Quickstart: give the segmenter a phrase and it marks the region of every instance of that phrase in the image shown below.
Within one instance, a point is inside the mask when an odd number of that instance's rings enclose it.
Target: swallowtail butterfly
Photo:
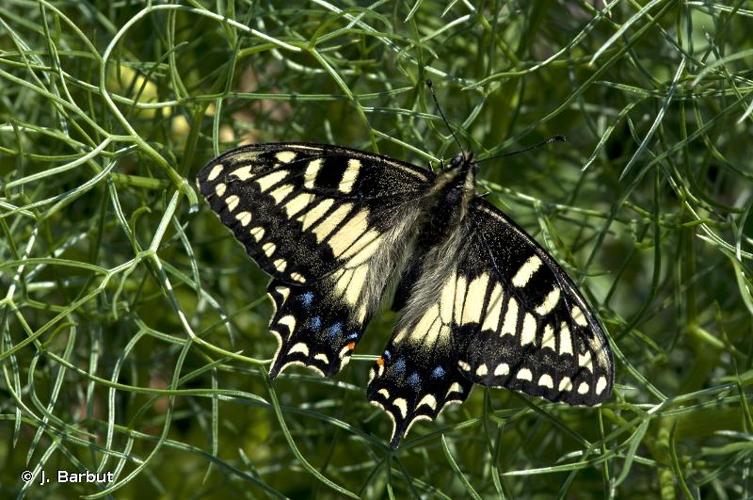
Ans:
[[[330,145],[295,143],[270,143],[240,147],[215,158],[198,173],[197,186],[219,217],[271,279],[267,289],[275,308],[269,327],[280,343],[268,373],[272,379],[290,365],[303,365],[327,377],[338,373],[346,364],[390,285],[395,285],[393,308],[401,314],[384,352],[371,369],[367,397],[393,420],[391,446],[396,447],[417,419],[433,420],[448,403],[463,403],[474,384],[505,388],[575,405],[596,405],[610,397],[614,374],[613,359],[604,331],[574,284],[550,255],[514,222],[474,191],[477,166],[470,155],[460,154],[438,173],[381,155]]]

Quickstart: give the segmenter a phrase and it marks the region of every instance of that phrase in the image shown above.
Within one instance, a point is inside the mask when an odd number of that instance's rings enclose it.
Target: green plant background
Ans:
[[[750,386],[753,376],[751,240],[753,5],[750,1],[447,1],[275,1],[89,2],[6,0],[0,6],[0,490],[2,498],[134,497],[306,497],[701,498],[753,497]],[[270,384],[265,374],[276,340],[265,330],[271,308],[263,290],[267,279],[193,191],[194,174],[210,158],[238,143],[299,140],[335,143],[388,154],[427,166],[458,153],[423,84],[432,78],[441,104],[463,145],[483,157],[521,148],[558,133],[570,141],[484,163],[480,189],[535,236],[566,268],[604,320],[616,353],[617,382],[612,400],[595,409],[568,407],[500,390],[476,389],[465,405],[451,407],[434,423],[419,423],[396,452],[386,448],[390,420],[364,398],[368,368],[386,341],[395,317],[386,311],[373,322],[352,363],[332,381],[295,369]],[[114,472],[114,482],[94,484],[35,483],[58,470]],[[26,469],[37,478],[27,485],[19,476]]]

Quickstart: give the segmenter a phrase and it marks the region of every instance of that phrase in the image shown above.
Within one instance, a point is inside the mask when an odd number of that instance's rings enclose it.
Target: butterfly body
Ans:
[[[334,375],[346,364],[391,283],[396,282],[393,306],[400,316],[386,348],[371,370],[367,396],[370,402],[384,409],[394,422],[391,445],[396,446],[416,420],[433,420],[448,403],[465,401],[473,384],[510,388],[552,400],[582,405],[598,404],[610,395],[613,378],[613,363],[607,340],[599,323],[567,275],[531,237],[474,191],[477,165],[470,155],[460,154],[438,173],[390,158],[330,145],[284,143],[247,146],[233,150],[210,162],[198,175],[197,183],[213,209],[260,266],[273,277],[267,289],[276,308],[269,329],[280,341],[269,372],[273,378],[291,364],[302,364],[326,376]]]

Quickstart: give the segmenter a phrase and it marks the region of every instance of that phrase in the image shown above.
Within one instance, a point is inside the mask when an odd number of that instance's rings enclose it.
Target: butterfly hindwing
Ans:
[[[433,174],[417,167],[381,156],[333,146],[308,144],[279,143],[245,146],[225,153],[205,166],[197,175],[197,184],[212,208],[263,270],[274,278],[267,289],[277,309],[269,328],[281,342],[270,370],[273,377],[289,364],[300,363],[330,376],[340,370],[377,305],[394,263],[393,255],[407,238],[411,219],[406,216],[408,204],[425,190]]]
[[[270,332],[278,338],[279,346],[270,369],[270,376],[274,378],[289,365],[297,364],[309,367],[324,376],[332,376],[348,363],[353,350],[360,339],[365,325],[370,318],[355,318],[344,302],[338,301],[324,280],[305,286],[289,286],[274,279],[268,286],[268,292],[275,305],[275,313],[270,322]]]
[[[614,375],[612,355],[604,331],[566,273],[533,239],[497,209],[478,197],[472,202],[469,215],[473,235],[469,242],[471,249],[467,257],[466,267],[473,275],[467,277],[470,303],[478,309],[478,320],[458,361],[461,371],[469,380],[486,386],[505,387],[548,399],[578,405],[596,405],[608,398],[611,393]],[[480,278],[484,282],[470,295],[470,291]]]
[[[461,374],[457,366],[457,346],[452,343],[457,334],[450,331],[451,327],[443,322],[437,310],[431,309],[420,318],[417,323],[398,328],[370,373],[370,382],[367,389],[367,397],[371,403],[380,407],[391,417],[393,428],[390,443],[394,449],[415,422],[421,420],[434,420],[447,404],[464,402],[470,393],[472,383]]]
[[[417,420],[434,420],[448,403],[463,403],[470,393],[473,382],[463,375],[457,361],[464,351],[465,341],[472,332],[473,326],[463,326],[461,319],[462,305],[455,307],[463,297],[454,293],[458,275],[458,268],[467,252],[468,224],[462,224],[455,228],[447,241],[414,259],[404,273],[393,306],[401,309],[401,317],[384,352],[372,369],[367,394],[369,400],[386,411],[393,422],[391,446],[395,447]],[[435,214],[440,217],[446,214]]]

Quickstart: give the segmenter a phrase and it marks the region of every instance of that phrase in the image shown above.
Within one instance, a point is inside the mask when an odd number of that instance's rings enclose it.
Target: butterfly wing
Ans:
[[[489,276],[488,283],[468,299],[479,308],[478,322],[469,334],[458,362],[464,375],[473,382],[488,386],[509,388],[554,401],[562,401],[575,405],[597,405],[611,396],[614,374],[613,357],[604,331],[584,299],[563,269],[525,232],[496,208],[478,197],[473,201],[469,214],[473,236],[466,265],[472,276]]]
[[[497,209],[482,199],[476,198],[471,203],[468,214],[449,243],[426,257],[424,268],[409,269],[405,276],[413,285],[404,303],[403,316],[384,353],[373,368],[367,394],[370,401],[384,409],[393,421],[392,446],[396,446],[417,419],[433,420],[449,402],[461,402],[467,398],[473,383],[517,390],[552,400],[584,405],[595,405],[609,397],[613,379],[612,356],[604,332],[567,275],[535,241]]]
[[[456,364],[461,347],[456,342],[460,335],[459,328],[445,316],[452,315],[452,310],[439,303],[427,309],[413,321],[402,322],[396,329],[385,350],[371,370],[367,394],[368,400],[386,412],[392,421],[393,427],[390,444],[394,449],[417,420],[434,420],[449,403],[463,403],[470,393],[472,382],[463,375]]]
[[[348,359],[377,305],[401,247],[407,240],[414,211],[409,203],[425,192],[433,179],[430,171],[385,157],[329,145],[280,143],[251,145],[227,152],[206,165],[197,175],[197,185],[215,212],[259,266],[273,278],[267,288],[276,309],[269,328],[280,343],[269,372],[272,378],[290,364],[302,364],[326,375],[336,374]]]

